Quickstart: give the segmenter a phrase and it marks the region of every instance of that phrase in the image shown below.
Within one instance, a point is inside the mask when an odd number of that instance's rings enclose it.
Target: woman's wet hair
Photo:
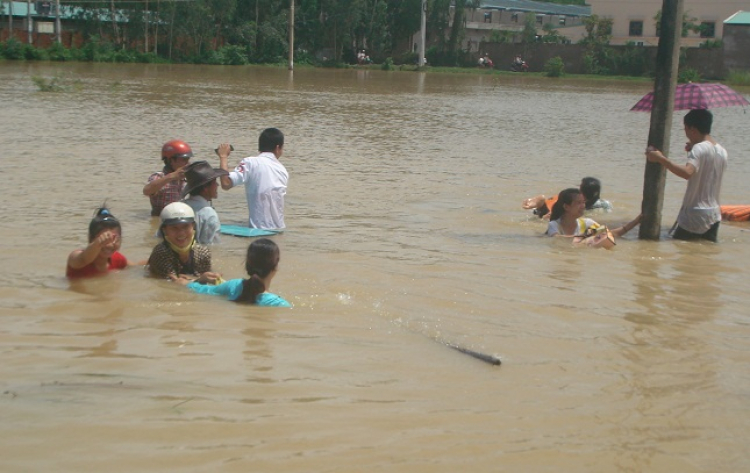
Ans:
[[[580,190],[584,197],[586,201],[586,208],[591,209],[596,202],[600,199],[601,186],[601,182],[596,178],[590,177],[586,177],[582,179],[580,186]]]
[[[245,264],[246,271],[250,277],[242,282],[243,287],[241,295],[235,300],[238,302],[255,303],[257,298],[261,293],[265,292],[266,288],[262,280],[277,269],[280,257],[279,249],[275,242],[266,238],[261,238],[251,243],[248,248]]]
[[[100,232],[106,229],[118,229],[122,234],[121,224],[104,205],[103,207],[98,208],[93,219],[91,221],[89,225],[88,235],[89,237],[89,242],[92,242]]]
[[[577,196],[581,194],[580,189],[576,188],[569,188],[560,192],[557,200],[553,206],[550,216],[550,222],[558,219],[565,213],[564,205],[571,205]]]

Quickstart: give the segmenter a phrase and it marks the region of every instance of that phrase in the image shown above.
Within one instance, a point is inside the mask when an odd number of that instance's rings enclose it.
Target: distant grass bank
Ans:
[[[412,65],[394,65],[391,70],[398,71],[418,71],[457,74],[471,74],[495,76],[499,78],[504,77],[521,77],[534,78],[562,82],[595,81],[612,82],[623,81],[634,83],[653,83],[653,77],[588,74],[574,74],[566,73],[561,77],[548,77],[545,72],[512,72],[508,70],[488,69],[477,67],[458,67],[426,66],[422,68]],[[731,71],[725,79],[716,81],[733,87],[737,87],[740,92],[750,93],[750,71]],[[376,70],[381,69],[380,65],[373,65],[364,66],[351,66]]]
[[[513,72],[509,70],[495,69],[488,69],[480,67],[462,67],[426,66],[420,69],[417,65],[395,65],[389,70],[396,71],[414,72],[421,71],[429,73],[471,74],[493,76],[500,78],[528,78],[543,79],[553,81],[578,81],[583,80],[643,82],[646,83],[651,82],[654,78],[644,77],[609,75],[585,74],[570,74],[566,73],[564,76],[551,78],[544,72]],[[352,67],[376,70],[382,69],[381,65],[374,64],[365,66],[352,66]]]
[[[727,78],[724,82],[728,85],[750,87],[750,72],[746,71],[731,71]]]

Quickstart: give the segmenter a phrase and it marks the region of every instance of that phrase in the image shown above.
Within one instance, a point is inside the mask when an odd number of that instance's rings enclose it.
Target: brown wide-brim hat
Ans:
[[[206,184],[219,177],[228,175],[229,174],[226,170],[212,168],[207,161],[195,161],[185,167],[185,175],[187,182],[185,187],[182,192],[182,197],[186,196],[193,190],[201,186]]]

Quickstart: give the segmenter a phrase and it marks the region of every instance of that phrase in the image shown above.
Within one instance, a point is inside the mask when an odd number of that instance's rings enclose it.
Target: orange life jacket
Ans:
[[[750,221],[750,205],[722,205],[720,208],[723,221]]]

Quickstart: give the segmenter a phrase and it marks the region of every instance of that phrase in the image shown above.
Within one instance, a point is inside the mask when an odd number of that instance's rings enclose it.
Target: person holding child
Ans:
[[[220,275],[211,271],[211,257],[210,248],[195,242],[195,215],[191,207],[182,202],[175,202],[166,206],[161,213],[161,225],[158,233],[163,237],[163,241],[154,247],[148,261],[148,266],[150,274],[155,277],[169,279],[182,276],[187,278],[200,280],[205,283],[214,283],[220,279]]]
[[[574,237],[574,243],[598,243],[601,238],[590,241],[585,241],[587,237],[596,236],[598,229],[607,230],[598,223],[592,219],[583,217],[587,202],[579,188],[569,188],[560,192],[557,200],[552,209],[546,235],[553,236]],[[620,227],[604,232],[614,237],[618,237],[623,235],[640,223],[642,215],[638,215],[635,219]]]
[[[89,225],[88,238],[89,243],[86,248],[72,251],[67,260],[66,276],[71,279],[103,275],[111,271],[125,268],[128,264],[126,257],[119,252],[122,236],[121,224],[107,208],[102,205],[96,212]]]
[[[184,284],[192,291],[197,293],[215,295],[224,297],[231,301],[265,306],[292,307],[289,302],[277,295],[268,292],[271,282],[277,271],[280,257],[280,252],[276,243],[267,238],[261,238],[254,241],[249,245],[245,263],[246,272],[250,277],[246,279],[234,279],[215,285],[207,285],[182,277],[171,277],[174,281]]]

